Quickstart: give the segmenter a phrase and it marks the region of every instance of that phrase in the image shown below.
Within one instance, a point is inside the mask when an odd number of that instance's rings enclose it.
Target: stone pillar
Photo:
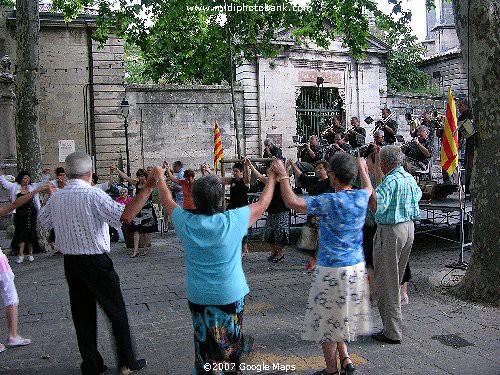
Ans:
[[[17,170],[14,123],[14,77],[10,70],[10,59],[6,54],[0,58],[0,166],[6,174],[10,174],[15,175]],[[7,191],[0,187],[0,205],[4,205],[8,202],[9,198]],[[3,228],[11,222],[6,218],[0,218],[0,228]]]
[[[0,160],[4,161],[7,159],[15,159],[16,155],[14,122],[14,77],[10,70],[10,59],[8,55],[4,55],[3,57],[0,57],[0,125]]]

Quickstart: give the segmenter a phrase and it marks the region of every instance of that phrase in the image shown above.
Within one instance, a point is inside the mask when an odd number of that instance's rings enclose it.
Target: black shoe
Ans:
[[[380,332],[376,333],[371,335],[373,336],[371,336],[374,340],[382,342],[389,344],[400,344],[401,342],[401,340],[394,340],[387,337],[385,335],[383,332]]]
[[[350,358],[348,355],[341,360],[341,367],[340,374],[343,375],[352,375],[356,369],[352,363],[349,363],[344,366],[344,362],[348,359],[350,360]]]
[[[132,373],[133,372],[138,371],[142,369],[147,365],[147,361],[144,359],[141,359],[137,360],[132,364],[127,367],[127,366],[121,368],[120,371],[120,375],[128,375]]]
[[[279,256],[274,257],[271,261],[274,263],[277,263],[283,260],[284,258],[284,254],[282,254],[282,255],[278,257]]]
[[[300,194],[298,195],[302,194],[302,188],[298,187],[295,187],[293,190],[295,194]]]

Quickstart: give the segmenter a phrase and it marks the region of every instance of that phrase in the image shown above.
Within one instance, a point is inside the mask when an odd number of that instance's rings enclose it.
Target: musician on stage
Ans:
[[[362,147],[365,143],[366,134],[366,130],[362,127],[361,126],[358,117],[352,117],[351,120],[351,127],[348,131],[347,134],[347,138],[348,142],[352,148]]]
[[[337,133],[336,135],[335,133],[334,143],[330,146],[329,147],[325,153],[325,160],[329,160],[332,156],[338,152],[349,153],[353,150],[352,149],[349,143],[347,143],[345,139],[346,139],[345,135],[341,133]]]
[[[421,125],[416,129],[417,136],[409,142],[404,144],[401,148],[402,152],[406,155],[409,169],[411,174],[415,173],[416,171],[423,170],[427,167],[431,159],[432,155],[432,143],[429,137],[429,129],[425,125]]]
[[[373,143],[381,148],[382,147],[386,145],[388,145],[387,144],[384,139],[384,132],[381,130],[376,130],[373,135],[374,139]]]
[[[392,118],[392,114],[390,108],[382,108],[382,120],[376,122],[376,129],[379,130],[379,129],[384,131],[384,141],[388,144],[392,144],[396,142],[396,134],[398,129],[398,125],[396,121]]]
[[[334,140],[335,134],[341,133],[344,134],[345,132],[345,127],[341,124],[341,120],[339,116],[337,115],[333,115],[331,121],[331,126],[323,132],[323,138],[327,140],[329,144],[333,144]]]
[[[427,127],[429,131],[429,139],[433,142],[434,142],[435,134],[435,130],[439,128],[441,128],[441,124],[435,119],[432,119],[431,114],[429,111],[425,111],[422,120],[421,125],[423,125]],[[417,135],[415,130],[415,134],[412,134],[412,136],[417,136]]]
[[[266,138],[264,141],[264,148],[263,157],[266,158],[273,158],[271,157],[281,158],[282,156],[282,150],[274,144],[273,140],[270,138]]]
[[[319,144],[318,139],[316,135],[312,135],[309,140],[309,142],[299,147],[297,153],[297,158],[300,160],[295,164],[301,172],[314,172],[318,161],[322,160],[323,156],[323,152],[322,148]],[[294,168],[295,180],[295,187],[297,190],[301,188],[301,184],[299,178],[300,174],[297,175]]]
[[[465,193],[470,195],[470,184],[473,165],[474,154],[475,150],[475,134],[468,134],[464,128],[461,127],[463,123],[468,120],[472,121],[472,113],[467,99],[464,97],[458,100],[457,106],[459,113],[458,119],[459,135],[459,144],[463,146],[463,140],[465,136],[465,150],[464,154],[465,164]]]

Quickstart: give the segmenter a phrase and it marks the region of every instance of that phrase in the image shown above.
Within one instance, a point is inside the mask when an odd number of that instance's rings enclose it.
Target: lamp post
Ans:
[[[127,176],[131,177],[130,166],[129,144],[128,139],[128,122],[129,108],[130,106],[128,100],[124,97],[120,105],[122,115],[124,118],[125,139],[126,157],[127,161],[126,162],[127,172]],[[131,187],[129,182],[129,184],[129,191]]]

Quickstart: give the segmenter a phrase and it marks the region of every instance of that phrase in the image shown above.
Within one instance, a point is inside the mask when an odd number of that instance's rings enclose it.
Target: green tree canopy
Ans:
[[[295,40],[300,41],[309,40],[326,49],[334,38],[341,36],[344,45],[351,50],[355,58],[361,58],[367,45],[366,37],[369,33],[368,12],[374,15],[380,27],[385,30],[403,28],[410,18],[410,14],[402,12],[399,0],[388,0],[394,4],[392,16],[381,13],[374,0],[311,0],[307,7],[298,8],[291,0],[235,0],[231,2],[220,0],[172,0],[166,1],[144,0],[139,1],[121,0],[54,0],[54,10],[62,11],[68,20],[73,19],[84,6],[98,7],[97,29],[93,35],[94,39],[101,42],[106,40],[111,29],[119,36],[125,37],[129,43],[138,46],[143,63],[143,78],[170,83],[192,83],[211,84],[230,80],[231,72],[229,61],[229,40],[233,49],[232,54],[235,63],[239,59],[251,59],[256,56],[273,57],[279,50],[274,41],[278,32],[290,29]]]
[[[392,91],[403,92],[418,92],[428,90],[429,80],[427,74],[419,69],[418,65],[425,53],[425,48],[417,43],[417,38],[411,34],[409,29],[403,29],[390,30],[384,39],[391,48],[386,62],[387,72],[387,81],[388,89]]]

